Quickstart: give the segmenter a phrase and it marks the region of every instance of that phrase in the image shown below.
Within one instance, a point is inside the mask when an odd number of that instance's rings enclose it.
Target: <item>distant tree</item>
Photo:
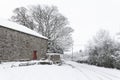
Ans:
[[[11,20],[27,27],[31,29],[36,30],[36,31],[44,36],[45,36],[49,39],[48,46],[48,51],[53,52],[58,52],[62,53],[70,48],[73,41],[72,40],[71,34],[73,31],[73,29],[69,27],[68,26],[68,22],[67,18],[63,16],[63,15],[59,13],[57,7],[53,6],[52,7],[46,6],[42,6],[38,5],[36,6],[32,6],[28,9],[24,7],[16,8],[14,11],[15,14],[11,17]]]
[[[108,32],[104,30],[100,30],[94,38],[92,42],[91,41],[91,45],[89,45],[88,50],[89,56],[89,60],[88,60],[90,64],[98,65],[99,66],[110,67],[114,67],[113,63],[115,62],[115,58],[114,58],[116,51],[119,51],[119,49],[116,43],[115,42],[110,36]]]
[[[116,60],[113,62],[114,67],[118,69],[120,69],[120,51],[116,51],[115,55],[112,57]]]

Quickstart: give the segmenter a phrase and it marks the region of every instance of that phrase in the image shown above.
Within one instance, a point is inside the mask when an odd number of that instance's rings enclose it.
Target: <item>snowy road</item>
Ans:
[[[67,64],[73,68],[77,69],[81,75],[82,74],[86,79],[87,80],[120,80],[120,71],[118,70],[112,69],[102,68],[94,66],[83,64],[79,64],[75,62],[74,62],[69,61],[65,63]]]
[[[16,65],[20,64],[20,62],[8,63],[0,64],[0,80],[120,80],[120,70],[104,68],[93,66],[85,64],[82,64],[70,61],[65,61],[65,64],[61,65],[62,66],[52,65],[42,65],[34,64],[36,65],[26,66],[19,67]],[[11,68],[12,65],[17,66]]]

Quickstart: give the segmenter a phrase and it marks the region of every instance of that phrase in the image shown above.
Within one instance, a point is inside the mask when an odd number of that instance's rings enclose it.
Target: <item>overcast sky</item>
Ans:
[[[67,17],[70,23],[69,26],[71,26],[74,30],[73,36],[74,44],[74,51],[76,51],[84,47],[85,44],[87,44],[88,40],[92,38],[93,35],[100,29],[105,29],[109,31],[110,31],[111,34],[115,36],[116,33],[119,32],[120,32],[120,0],[1,0],[0,5],[0,18],[2,18],[9,19],[12,14],[13,9],[17,7],[33,5],[39,4],[42,5],[52,5],[57,6],[60,12],[61,13],[66,17]]]

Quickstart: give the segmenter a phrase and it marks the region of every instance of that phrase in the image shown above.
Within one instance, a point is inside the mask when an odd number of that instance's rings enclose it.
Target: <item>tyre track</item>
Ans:
[[[91,70],[84,68],[85,69],[95,73],[96,74],[100,75],[100,76],[109,80],[114,80],[110,78],[112,77],[102,74],[97,72],[93,70]],[[102,80],[104,80],[103,78]]]
[[[83,72],[83,76],[85,76],[87,80],[92,80],[90,77],[86,75],[83,71],[79,70],[82,74]],[[75,66],[71,65],[72,64],[64,63],[67,65],[73,68],[78,70]]]
[[[82,66],[82,68],[87,69],[91,71],[93,71],[98,73],[99,74],[103,75],[103,74],[108,76],[112,78],[114,77],[115,78],[118,80],[120,80],[120,77],[109,73],[107,73],[101,70],[97,69],[97,71],[93,69],[91,70],[91,68],[84,66]],[[80,66],[81,66],[81,65],[80,64]]]
[[[93,71],[101,74],[104,74],[110,77],[116,78],[116,79],[120,80],[120,77],[107,73],[99,70],[95,71],[95,70]]]
[[[88,73],[84,73],[86,72],[81,69],[83,69],[91,72],[92,73],[96,74],[96,77],[100,80],[107,80],[105,79],[110,80],[116,80],[116,79],[119,80],[120,80],[120,77],[110,74],[104,72],[99,70],[95,71],[97,70],[92,69],[92,66],[91,68],[89,67],[83,66],[76,63],[78,66],[76,67],[77,66],[72,64],[66,63],[67,65],[71,66],[71,67],[76,69],[83,73],[88,79],[88,80],[92,80],[94,79],[90,79],[92,78],[88,76]],[[114,77],[115,79],[113,79]],[[78,67],[79,66],[81,67]]]
[[[86,71],[82,71],[84,70],[78,68],[73,65],[67,63],[67,65],[71,66],[72,68],[76,69],[82,73],[88,80],[93,80],[93,78],[90,77],[93,77],[93,76],[87,75],[89,74],[84,72]],[[113,80],[107,77],[105,78],[106,77],[103,78],[100,74],[98,77],[98,73],[96,76],[94,76],[95,77],[98,79],[97,80],[105,80],[103,79],[108,80]],[[94,73],[92,72],[90,71],[90,73]],[[88,71],[87,70],[87,72],[88,72]],[[101,76],[101,77],[100,78],[100,76]],[[96,80],[96,79],[94,79],[95,80]]]

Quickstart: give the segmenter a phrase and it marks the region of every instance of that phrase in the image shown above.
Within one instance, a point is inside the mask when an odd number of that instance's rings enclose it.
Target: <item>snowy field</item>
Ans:
[[[0,80],[120,80],[120,71],[115,69],[102,68],[98,67],[85,64],[80,64],[75,62],[69,61],[65,61],[65,64],[61,65],[62,66],[54,65],[39,65],[37,64],[29,66],[24,66],[18,67],[18,65],[22,63],[18,62],[4,63],[0,64]],[[28,63],[32,63],[34,62],[30,62]]]

